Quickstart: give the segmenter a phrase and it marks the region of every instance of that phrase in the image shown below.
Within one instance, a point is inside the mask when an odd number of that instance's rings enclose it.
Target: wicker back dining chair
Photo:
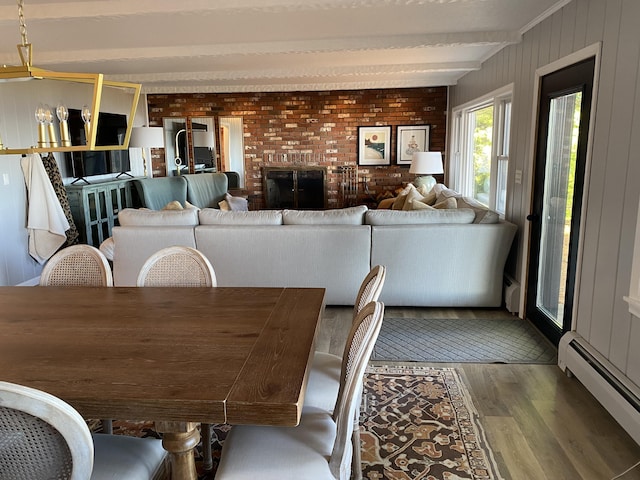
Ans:
[[[39,286],[75,286],[98,287],[113,287],[113,275],[107,259],[99,249],[89,245],[80,244],[70,246],[60,250],[52,256],[44,266],[40,276]],[[104,433],[112,433],[113,429],[112,420],[108,419],[101,419]]]
[[[329,413],[333,412],[337,401],[340,384],[340,377],[342,365],[342,358],[327,352],[315,351],[304,402],[305,407],[321,408]],[[364,278],[355,301],[353,313],[353,321],[357,318],[360,311],[364,306],[373,301],[377,301],[382,291],[386,277],[386,267],[381,265],[375,265]],[[353,445],[354,479],[359,479],[361,475],[359,466],[361,461],[360,454],[360,434],[358,421],[359,415],[359,408],[356,412],[356,422],[353,435]]]
[[[67,247],[54,254],[44,266],[40,278],[39,286],[105,286],[109,287],[113,286],[113,277],[108,261],[102,252],[93,246],[81,244]]]
[[[355,319],[360,310],[366,305],[372,301],[377,301],[382,291],[386,276],[386,267],[382,265],[375,265],[365,277],[359,289],[354,305],[354,313],[353,318]]]
[[[182,246],[172,246],[160,250],[147,259],[140,270],[137,280],[137,287],[170,287],[174,286],[189,287],[215,287],[217,283],[214,269],[207,258],[200,252],[194,248]]]
[[[185,287],[217,287],[216,273],[207,258],[199,251],[190,247],[178,246],[171,246],[154,253],[143,265],[138,276],[137,283],[138,287],[172,287],[176,286]],[[201,436],[203,456],[203,467],[207,472],[213,468],[213,462],[211,446],[211,424],[201,424]]]
[[[227,436],[223,445],[220,463],[215,476],[216,480],[242,480],[253,478],[264,480],[290,480],[310,477],[316,480],[347,480],[351,477],[353,445],[350,441],[360,403],[361,388],[365,371],[382,324],[384,305],[378,302],[372,302],[361,309],[352,326],[344,351],[338,400],[333,415],[321,409],[304,407],[298,427],[249,426],[245,425],[233,426]]]
[[[18,480],[54,479],[59,480],[104,480],[116,478],[147,480],[166,478],[168,473],[167,452],[163,449],[161,440],[136,438],[119,435],[99,434],[92,436],[85,421],[75,409],[57,397],[33,388],[6,382],[0,382],[0,447],[0,478]]]

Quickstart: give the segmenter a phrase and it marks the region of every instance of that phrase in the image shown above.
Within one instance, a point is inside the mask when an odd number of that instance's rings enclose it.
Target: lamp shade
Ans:
[[[444,173],[443,168],[442,156],[441,152],[415,152],[413,155],[409,172],[418,175],[425,175],[440,174]]]
[[[194,147],[205,147],[211,149],[215,147],[213,132],[206,131],[202,130],[193,130],[192,135],[193,143]]]
[[[144,126],[142,127],[133,127],[129,147],[132,148],[157,148],[164,147],[164,129],[161,127],[148,127]]]

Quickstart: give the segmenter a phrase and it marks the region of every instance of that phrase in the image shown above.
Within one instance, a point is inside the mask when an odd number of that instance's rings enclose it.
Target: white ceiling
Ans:
[[[34,66],[52,70],[103,73],[110,79],[143,83],[143,91],[151,93],[321,90],[413,87],[452,85],[467,72],[479,69],[482,62],[507,45],[519,42],[523,33],[571,0],[224,0],[23,0],[28,41],[33,44]],[[15,65],[20,63],[16,47],[22,40],[19,29],[17,4],[10,0],[0,0],[0,64]]]

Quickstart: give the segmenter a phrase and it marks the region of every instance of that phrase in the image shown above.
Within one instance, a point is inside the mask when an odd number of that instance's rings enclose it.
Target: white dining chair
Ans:
[[[362,309],[354,321],[345,347],[342,363],[340,386],[335,410],[332,415],[325,410],[311,407],[303,409],[299,426],[292,427],[249,426],[245,425],[233,426],[224,442],[219,466],[215,476],[216,480],[244,480],[254,478],[262,480],[297,480],[303,478],[318,480],[347,480],[351,475],[353,449],[350,441],[359,404],[364,373],[382,324],[384,305],[378,302],[371,302]]]
[[[191,247],[179,246],[172,246],[157,251],[146,260],[139,273],[137,280],[137,287],[169,287],[173,286],[188,287],[215,287],[217,283],[214,269],[207,258],[199,251]]]
[[[317,408],[332,413],[336,405],[340,383],[340,378],[342,358],[336,355],[325,352],[315,351],[305,396],[304,408]],[[354,306],[353,317],[355,321],[360,310],[369,302],[377,301],[383,288],[386,276],[386,268],[381,265],[375,265],[362,282]],[[361,475],[360,436],[359,431],[359,407],[356,412],[356,421],[352,440],[353,446],[353,464],[354,478],[359,479]]]
[[[168,478],[169,470],[167,452],[163,449],[161,440],[137,438],[119,435],[99,434],[92,435],[85,421],[75,409],[57,397],[33,388],[0,381],[0,478],[20,480],[42,480],[46,479],[69,480],[111,480],[119,478],[130,480],[152,480]]]
[[[40,286],[104,286],[109,287],[113,286],[113,277],[108,261],[102,252],[93,246],[81,244],[67,247],[55,253],[44,266],[41,273],[39,282]]]

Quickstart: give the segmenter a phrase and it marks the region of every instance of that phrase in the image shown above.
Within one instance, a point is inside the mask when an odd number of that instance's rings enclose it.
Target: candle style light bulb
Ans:
[[[54,119],[53,113],[51,107],[48,105],[44,105],[44,111],[45,123],[47,127],[49,138],[49,146],[53,148],[57,148],[58,144],[56,135],[53,123]]]
[[[87,145],[91,142],[89,142],[90,134],[91,112],[88,106],[84,105],[81,112],[81,116],[84,123],[85,129],[86,143]]]
[[[46,138],[45,123],[46,119],[45,108],[43,104],[39,104],[35,112],[35,117],[38,124],[38,147],[46,147]]]
[[[71,146],[71,142],[69,137],[68,122],[68,118],[69,114],[68,110],[65,105],[59,104],[56,109],[56,114],[58,119],[60,123],[60,137],[62,146],[65,147]]]

